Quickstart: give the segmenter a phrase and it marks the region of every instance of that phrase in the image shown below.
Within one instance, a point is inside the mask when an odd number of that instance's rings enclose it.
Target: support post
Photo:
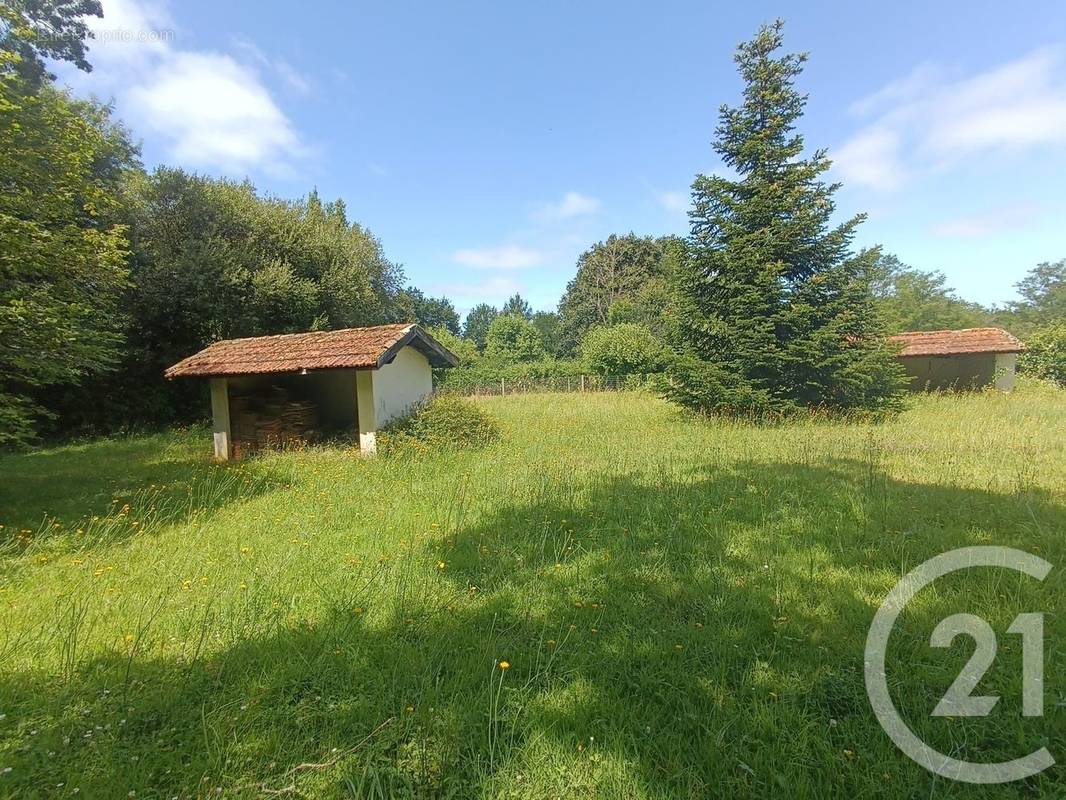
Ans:
[[[214,455],[217,461],[228,461],[231,454],[230,449],[231,431],[229,405],[228,380],[224,378],[212,378],[210,382],[210,388],[213,424]]]
[[[376,433],[377,427],[374,391],[374,372],[370,370],[358,370],[356,374],[356,400],[360,450],[365,455],[371,455],[376,453]]]

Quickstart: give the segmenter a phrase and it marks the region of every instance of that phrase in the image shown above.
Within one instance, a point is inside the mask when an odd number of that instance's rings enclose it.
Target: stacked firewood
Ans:
[[[289,399],[287,391],[280,387],[274,387],[266,397],[243,395],[235,396],[230,399],[230,420],[234,455],[235,459],[260,450],[304,445],[318,438],[318,416],[315,404],[307,400]]]

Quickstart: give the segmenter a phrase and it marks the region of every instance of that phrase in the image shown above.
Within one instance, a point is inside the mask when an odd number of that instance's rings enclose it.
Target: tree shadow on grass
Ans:
[[[209,795],[217,785],[228,797],[278,791],[305,797],[617,796],[622,797],[897,797],[938,792],[958,797],[1062,796],[1066,782],[1059,767],[1021,785],[982,787],[940,782],[895,750],[869,711],[862,676],[865,633],[879,600],[900,572],[952,547],[982,543],[1016,546],[1063,564],[1064,507],[1037,493],[1011,495],[898,482],[862,463],[841,462],[829,466],[746,464],[721,473],[612,478],[591,486],[546,482],[528,499],[425,540],[401,565],[403,590],[381,595],[375,577],[336,587],[329,611],[313,624],[293,625],[269,593],[252,595],[224,623],[244,631],[240,643],[204,657],[191,643],[180,655],[151,656],[151,636],[80,664],[66,680],[31,671],[8,675],[0,683],[0,702],[9,712],[0,726],[0,756],[14,768],[4,780],[28,797],[77,774],[83,796]],[[956,753],[977,735],[984,760],[1017,757],[1033,742],[1027,728],[998,721],[936,732]],[[917,708],[931,708],[969,653],[948,662],[942,685],[923,685],[928,672],[896,675],[895,689]],[[944,614],[943,602],[917,607],[907,627],[925,635]],[[1063,594],[998,586],[993,599],[1045,602]],[[1061,712],[1037,724],[1049,740],[1064,730]],[[1048,676],[1063,671],[1063,653],[1049,653]],[[206,639],[221,620],[205,615]]]
[[[152,526],[180,522],[195,514],[205,516],[235,501],[262,494],[284,483],[262,465],[217,464],[211,459],[202,430],[188,436],[165,434],[120,438],[8,456],[0,460],[0,544],[33,540],[69,538],[71,547],[81,549],[95,537],[110,542],[134,535]]]

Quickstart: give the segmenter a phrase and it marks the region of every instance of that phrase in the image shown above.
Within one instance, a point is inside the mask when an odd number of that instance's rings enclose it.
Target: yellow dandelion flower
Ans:
[[[133,634],[131,633],[127,633],[124,638],[125,643],[131,643],[133,642],[135,638]]]
[[[508,670],[510,667],[510,665],[508,661],[500,661],[499,664],[499,668],[504,671]]]

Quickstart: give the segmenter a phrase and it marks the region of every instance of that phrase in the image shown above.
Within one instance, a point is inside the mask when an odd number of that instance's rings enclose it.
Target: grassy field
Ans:
[[[984,788],[937,779],[897,751],[872,716],[863,683],[863,647],[874,610],[902,573],[935,554],[966,544],[1006,544],[1043,556],[1057,567],[1043,584],[1004,570],[974,569],[924,589],[901,619],[891,640],[888,680],[905,719],[930,743],[957,757],[986,761],[1012,759],[1046,744],[1060,762],[1066,759],[1066,539],[1066,393],[1025,385],[1012,395],[930,396],[883,425],[816,421],[764,428],[694,419],[644,394],[539,395],[481,400],[505,429],[503,441],[483,451],[367,460],[336,448],[281,454],[229,467],[210,464],[203,429],[69,446],[0,459],[0,797],[495,797],[507,798],[844,797],[1063,797],[1066,771],[1061,764],[1021,784]],[[999,656],[976,692],[1003,696],[985,720],[928,717],[974,648],[964,636],[947,650],[928,646],[936,622],[961,610],[985,616],[999,636]],[[1020,611],[1046,611],[1045,716],[1021,717],[1021,639],[1005,630]]]

